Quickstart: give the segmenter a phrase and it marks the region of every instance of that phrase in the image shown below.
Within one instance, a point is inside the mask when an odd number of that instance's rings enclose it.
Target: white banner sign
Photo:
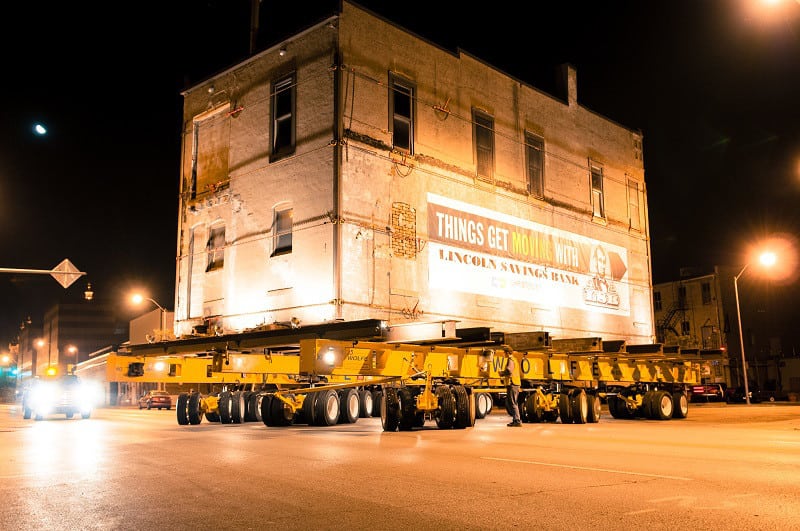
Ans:
[[[624,315],[630,314],[629,292],[626,280],[627,268],[627,250],[621,247],[433,194],[428,194],[429,285],[436,288],[525,301],[544,307],[566,307]]]

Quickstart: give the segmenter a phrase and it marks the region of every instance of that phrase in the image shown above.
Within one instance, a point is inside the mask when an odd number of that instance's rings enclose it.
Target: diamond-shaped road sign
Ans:
[[[67,288],[77,280],[81,276],[86,273],[81,272],[73,265],[69,259],[64,259],[61,263],[56,266],[50,273],[57,282],[62,285],[63,288]]]

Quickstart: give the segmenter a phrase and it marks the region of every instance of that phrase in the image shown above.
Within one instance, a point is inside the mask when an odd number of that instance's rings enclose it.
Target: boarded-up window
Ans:
[[[227,111],[229,106],[225,105],[223,110],[212,115],[194,121],[194,145],[192,176],[192,198],[212,191],[228,179],[228,165],[230,121]]]

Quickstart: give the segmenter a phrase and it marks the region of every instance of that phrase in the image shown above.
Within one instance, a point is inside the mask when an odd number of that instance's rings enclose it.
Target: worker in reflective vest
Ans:
[[[506,358],[506,366],[502,374],[506,379],[506,402],[507,410],[512,417],[512,421],[506,426],[511,427],[521,427],[521,422],[518,401],[521,383],[519,364],[510,348],[505,348],[504,351]]]

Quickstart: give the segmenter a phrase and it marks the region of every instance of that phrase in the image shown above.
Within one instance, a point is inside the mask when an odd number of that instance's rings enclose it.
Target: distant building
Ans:
[[[723,362],[712,366],[712,372],[703,378],[709,383],[723,383],[730,387],[743,386],[741,345],[739,337],[739,326],[733,278],[739,271],[718,266],[706,274],[693,270],[682,270],[680,280],[653,285],[653,302],[657,341],[666,345],[679,345],[686,348],[723,349]],[[780,338],[772,332],[771,322],[776,320],[775,310],[766,303],[767,297],[758,291],[759,287],[751,280],[743,285],[744,280],[739,281],[740,306],[749,385],[755,389],[777,391],[781,395],[791,392],[800,392],[800,373],[794,373],[795,363],[787,363],[787,355],[782,352]]]
[[[32,360],[30,376],[44,375],[49,367],[54,367],[60,373],[66,373],[70,366],[88,359],[91,353],[112,345],[116,346],[128,339],[128,322],[119,320],[116,303],[96,298],[90,301],[63,301],[53,305],[45,313],[39,336],[25,335],[25,347]],[[42,346],[37,346],[40,339]]]

